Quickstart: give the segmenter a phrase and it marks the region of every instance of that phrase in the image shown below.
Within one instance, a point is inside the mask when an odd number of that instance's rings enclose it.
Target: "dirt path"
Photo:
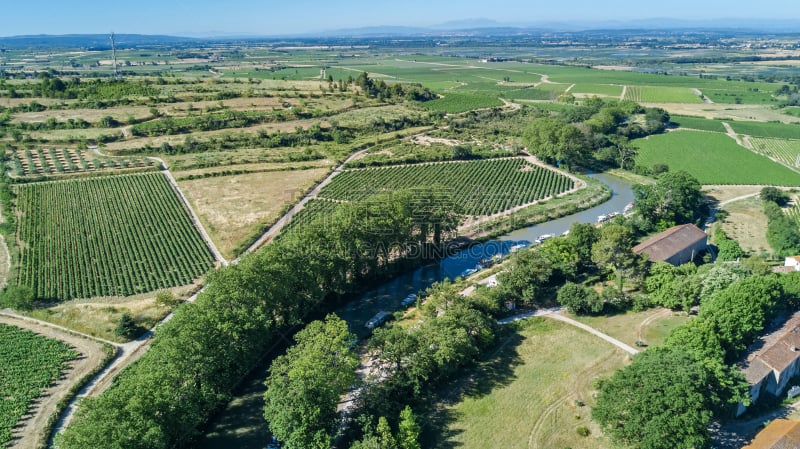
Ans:
[[[643,330],[645,329],[654,321],[664,317],[670,316],[673,312],[669,309],[663,309],[657,313],[650,316],[641,322],[637,329],[637,341],[645,341],[643,337]]]
[[[627,93],[628,87],[627,85],[624,85],[622,91],[622,92],[619,97],[620,101],[624,100]]]
[[[57,405],[66,395],[71,387],[103,362],[106,354],[101,342],[52,325],[34,320],[27,319],[0,312],[0,323],[11,325],[21,328],[30,330],[40,335],[66,342],[82,355],[78,358],[70,362],[68,367],[56,384],[45,390],[41,396],[26,413],[21,422],[13,431],[12,444],[15,449],[37,449],[50,436],[41,434],[42,429],[47,428],[47,423],[56,410]]]
[[[750,198],[756,197],[760,195],[760,192],[755,192],[757,193],[753,193],[736,197],[719,203],[719,207],[722,207],[731,203],[739,201]]]
[[[714,104],[714,102],[709,98],[703,95],[702,91],[696,88],[691,88],[692,92],[696,95],[702,99],[705,104]]]
[[[743,147],[750,149],[753,149],[747,147],[742,139],[733,129],[730,125],[730,124],[726,122],[722,122],[722,123],[726,130],[726,134],[730,137],[735,140],[737,144]]]
[[[496,321],[501,325],[534,317],[547,317],[565,322],[588,332],[614,345],[632,355],[638,354],[638,350],[616,339],[593,328],[563,315],[563,307],[556,307],[548,309],[542,309],[517,315]]]
[[[568,93],[577,85],[574,83],[567,87],[567,88],[564,93]]]
[[[319,183],[309,192],[285,214],[277,221],[257,240],[243,253],[243,255],[256,250],[279,234],[282,229],[289,223],[294,216],[301,211],[310,200],[316,198],[320,191],[333,180],[333,178],[342,172],[345,165],[360,156],[368,150],[361,150],[351,155],[331,172],[326,178]],[[232,262],[235,263],[240,259],[238,258]]]

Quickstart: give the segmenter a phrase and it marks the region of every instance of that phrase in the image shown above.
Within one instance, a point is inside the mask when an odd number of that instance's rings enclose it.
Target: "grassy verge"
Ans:
[[[626,356],[612,345],[566,324],[542,318],[537,318],[515,324],[517,332],[510,332],[491,356],[459,381],[450,391],[442,392],[438,400],[439,406],[424,423],[423,432],[426,447],[471,449],[492,447],[515,448],[616,448],[590,420],[590,405],[592,401],[593,379],[607,376],[625,364]],[[589,436],[579,436],[578,427],[585,427],[589,432]]]

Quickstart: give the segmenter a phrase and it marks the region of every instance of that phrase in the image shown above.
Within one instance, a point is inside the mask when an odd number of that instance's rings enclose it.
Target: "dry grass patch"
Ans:
[[[720,203],[744,196],[759,193],[764,186],[756,185],[704,185],[702,189],[704,194],[713,198]]]
[[[37,112],[30,112],[14,114],[13,119],[13,123],[22,122],[44,122],[53,116],[58,122],[65,122],[69,119],[82,119],[92,123],[99,122],[102,117],[110,116],[121,122],[126,122],[130,116],[136,119],[142,119],[150,117],[149,107],[143,106],[126,106],[106,109],[76,109],[48,110]]]
[[[757,198],[750,198],[734,202],[727,205],[723,208],[729,214],[722,223],[722,228],[727,235],[731,238],[738,241],[741,247],[747,252],[756,254],[773,251],[766,238],[767,218],[763,212],[763,206],[761,201]]]
[[[269,172],[209,178],[179,182],[181,189],[187,197],[217,246],[226,258],[231,257],[242,241],[253,235],[256,230],[262,230],[266,224],[276,221],[286,206],[293,204],[301,198],[305,192],[320,180],[329,172],[329,168],[317,168],[306,170]]]
[[[120,317],[126,313],[131,315],[136,323],[143,328],[149,329],[171,312],[171,308],[164,306],[157,305],[155,301],[156,291],[151,293],[121,298],[103,298],[83,299],[63,302],[46,308],[36,309],[26,314],[29,316],[87,334],[113,341],[121,342],[126,341],[114,334],[119,323]],[[170,289],[178,298],[187,298],[198,286],[187,286]]]
[[[495,356],[478,369],[469,379],[464,396],[459,402],[447,408],[446,428],[443,432],[447,441],[439,441],[434,447],[457,447],[465,449],[503,448],[507,449],[550,448],[563,448],[568,447],[589,449],[616,448],[590,419],[594,378],[607,377],[626,363],[627,357],[622,351],[590,334],[574,328],[567,324],[543,318],[535,318],[521,323],[519,333],[511,335]],[[579,436],[576,429],[584,425],[591,433],[587,436]]]
[[[668,104],[654,104],[663,108],[671,114],[678,115],[699,116],[710,119],[721,119],[755,121],[778,121],[786,123],[793,122],[800,122],[800,117],[787,116],[776,109],[772,109],[771,106],[751,105],[741,105],[717,103],[717,104],[687,104],[670,103]]]
[[[576,316],[569,313],[570,317],[631,346],[635,346],[638,340],[644,341],[649,345],[660,345],[670,330],[686,320],[663,308],[657,308],[638,312],[631,312],[610,316]]]

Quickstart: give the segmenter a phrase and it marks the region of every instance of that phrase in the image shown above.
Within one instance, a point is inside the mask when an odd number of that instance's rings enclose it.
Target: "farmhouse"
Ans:
[[[633,248],[633,252],[640,255],[646,254],[649,258],[649,260],[654,262],[663,261],[671,264],[677,266],[692,260],[707,247],[707,234],[694,225],[690,224],[686,224],[673,227],[657,235],[652,237]]]
[[[785,262],[784,267],[792,268],[795,271],[800,271],[800,256],[791,256],[785,258]]]
[[[776,419],[761,431],[749,445],[743,447],[743,449],[794,449],[800,447],[800,422],[783,419]]]
[[[744,375],[750,386],[751,403],[755,403],[764,393],[774,396],[780,395],[787,387],[790,379],[800,373],[800,312],[797,312],[779,329],[761,338],[756,344],[756,349],[752,350],[740,364]],[[737,411],[737,416],[741,415],[746,409],[745,405],[740,404]]]

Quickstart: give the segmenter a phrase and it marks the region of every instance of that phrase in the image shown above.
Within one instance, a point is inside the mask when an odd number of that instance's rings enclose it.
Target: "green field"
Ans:
[[[623,365],[624,356],[611,345],[590,334],[574,328],[566,324],[542,318],[536,318],[522,323],[520,332],[510,337],[489,362],[473,374],[462,398],[446,409],[448,425],[440,434],[446,441],[439,441],[429,447],[458,447],[462,449],[502,448],[506,449],[551,448],[571,448],[593,449],[617,447],[601,434],[589,417],[592,400],[592,379],[607,376]],[[577,426],[587,426],[592,434],[584,438],[576,433]],[[575,401],[581,401],[589,405],[579,406]]]
[[[789,167],[796,167],[796,163],[800,154],[800,140],[775,139],[769,138],[754,138],[749,139],[752,145],[754,150],[783,164]]]
[[[614,97],[618,97],[622,94],[623,86],[606,84],[588,84],[580,83],[582,84],[577,84],[568,92],[575,94],[594,94]]]
[[[30,286],[40,299],[64,299],[134,294],[190,283],[213,266],[213,257],[193,224],[181,201],[163,174],[159,173],[144,174],[37,183],[20,186],[17,190],[17,205],[21,215],[18,221],[17,235],[20,242],[19,284]]]
[[[519,158],[509,159],[435,163],[394,167],[348,170],[337,176],[319,193],[321,198],[350,201],[363,199],[376,194],[414,187],[427,186],[439,187],[451,194],[455,203],[461,206],[467,215],[490,215],[567,191],[573,187],[573,182],[568,178],[550,169],[532,165]]]
[[[667,164],[671,171],[685,170],[694,176],[703,184],[743,184],[800,186],[800,174],[736,144],[734,140],[723,134],[694,131],[678,131],[637,140],[633,142],[639,149],[636,164],[650,167],[658,163]]]
[[[702,103],[702,100],[687,87],[665,87],[643,86],[628,86],[625,95],[625,99],[637,102],[652,103]]]
[[[800,139],[800,124],[789,124],[765,122],[743,121],[734,121],[729,123],[737,134],[749,135],[755,137],[769,137],[785,139]]]
[[[43,391],[57,381],[67,366],[67,362],[78,358],[80,354],[70,348],[67,344],[41,336],[29,331],[0,323],[0,399],[0,447],[6,447],[12,436],[12,430],[26,413],[29,407],[40,395]]]
[[[697,130],[725,133],[726,131],[722,121],[708,119],[700,117],[673,115],[671,117],[671,121],[680,127]]]
[[[445,97],[423,103],[425,107],[432,110],[450,113],[459,113],[477,109],[496,107],[502,106],[503,102],[496,96],[488,94],[455,92],[448,92],[443,96]]]

